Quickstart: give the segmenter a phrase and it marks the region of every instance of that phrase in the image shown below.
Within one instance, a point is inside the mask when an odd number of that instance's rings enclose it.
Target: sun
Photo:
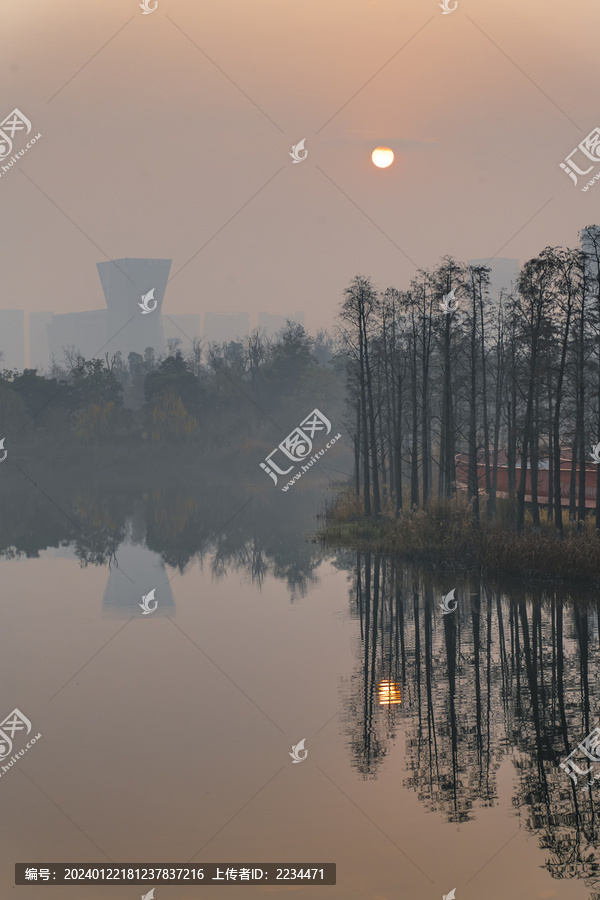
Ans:
[[[382,168],[386,168],[390,166],[394,160],[394,153],[390,148],[384,147],[377,147],[372,154],[372,160],[375,166]]]

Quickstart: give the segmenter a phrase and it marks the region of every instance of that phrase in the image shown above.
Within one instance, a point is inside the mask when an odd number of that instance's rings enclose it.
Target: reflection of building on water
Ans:
[[[143,612],[139,605],[142,601],[142,597],[155,588],[154,600],[158,601],[158,606],[151,616],[155,617],[175,614],[175,606],[172,592],[162,558],[144,545],[131,543],[130,529],[128,526],[128,535],[115,554],[117,562],[112,564],[103,600],[103,611],[106,616],[128,618],[135,615],[143,616]],[[143,618],[150,618],[149,614]]]

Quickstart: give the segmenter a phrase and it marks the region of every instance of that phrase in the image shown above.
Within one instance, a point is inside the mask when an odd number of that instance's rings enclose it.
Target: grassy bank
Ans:
[[[485,519],[485,504],[482,504],[482,520],[479,530],[474,525],[472,511],[463,494],[450,501],[431,501],[425,509],[404,509],[397,518],[389,509],[377,524],[363,517],[358,499],[350,492],[344,492],[326,509],[324,526],[319,530],[317,537],[324,545],[397,555],[434,566],[458,565],[467,569],[482,569],[493,574],[557,581],[600,582],[600,539],[597,535],[593,517],[589,515],[580,534],[571,521],[565,521],[565,533],[562,541],[557,538],[554,527],[543,511],[540,531],[533,531],[531,514],[527,511],[524,532],[516,534],[514,525],[516,509],[514,501],[505,499],[498,500],[495,520],[489,524]],[[568,519],[568,512],[564,511],[564,519]]]

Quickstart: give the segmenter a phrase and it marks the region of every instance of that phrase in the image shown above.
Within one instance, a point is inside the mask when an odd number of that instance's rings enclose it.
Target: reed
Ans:
[[[341,493],[326,509],[324,525],[318,533],[319,540],[328,545],[396,555],[433,564],[447,564],[453,562],[467,568],[479,568],[505,575],[561,581],[600,581],[600,538],[596,531],[594,518],[591,513],[578,531],[576,523],[566,522],[564,537],[560,540],[544,510],[539,530],[534,530],[529,512],[525,518],[525,527],[521,533],[514,533],[514,504],[510,499],[498,501],[495,519],[488,523],[483,515],[479,528],[475,527],[471,505],[463,494],[452,499],[432,500],[425,508],[405,509],[397,516],[388,507],[377,522],[361,516],[362,501],[349,491]]]

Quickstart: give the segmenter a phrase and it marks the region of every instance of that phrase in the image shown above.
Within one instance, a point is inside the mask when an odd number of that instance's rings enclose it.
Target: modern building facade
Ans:
[[[181,342],[180,349],[184,354],[191,349],[192,341],[201,337],[201,331],[200,316],[197,314],[169,314],[163,316],[163,325],[165,342],[171,339],[179,339]]]
[[[581,250],[586,254],[587,260],[586,268],[590,276],[593,278],[597,277],[598,267],[598,260],[600,257],[600,233],[598,233],[598,226],[590,226],[582,229],[581,234]]]
[[[103,355],[103,347],[106,343],[107,310],[101,309],[67,314],[52,315],[46,327],[48,351],[50,359],[59,365],[63,364],[65,360],[65,354],[75,350],[87,359]]]
[[[508,258],[481,259],[469,260],[468,264],[472,266],[486,266],[491,269],[490,280],[490,293],[492,297],[499,297],[501,291],[509,292],[512,287],[516,287],[518,280],[520,266],[518,259]]]
[[[205,312],[203,323],[203,335],[207,340],[220,343],[232,341],[249,335],[249,318],[248,313],[244,312],[234,313],[209,312]]]
[[[153,347],[157,355],[164,352],[165,344],[161,311],[168,277],[172,261],[167,259],[143,259],[125,258],[96,264],[107,304],[107,318],[106,345],[103,352],[108,352],[110,357],[119,350],[125,360],[131,351],[143,354],[146,348]],[[147,297],[146,305],[150,311],[144,311],[140,305],[144,297]]]
[[[288,315],[282,314],[277,314],[265,312],[259,312],[258,317],[258,327],[260,331],[264,331],[267,337],[273,337],[284,328],[287,320],[301,324],[304,328],[305,320],[303,311],[297,311]]]
[[[25,365],[25,315],[23,310],[0,310],[0,371],[5,369],[22,371]]]
[[[51,312],[31,312],[29,315],[29,368],[37,369],[41,371],[46,369],[50,364],[50,353],[48,340],[47,327],[50,323],[54,314]]]

